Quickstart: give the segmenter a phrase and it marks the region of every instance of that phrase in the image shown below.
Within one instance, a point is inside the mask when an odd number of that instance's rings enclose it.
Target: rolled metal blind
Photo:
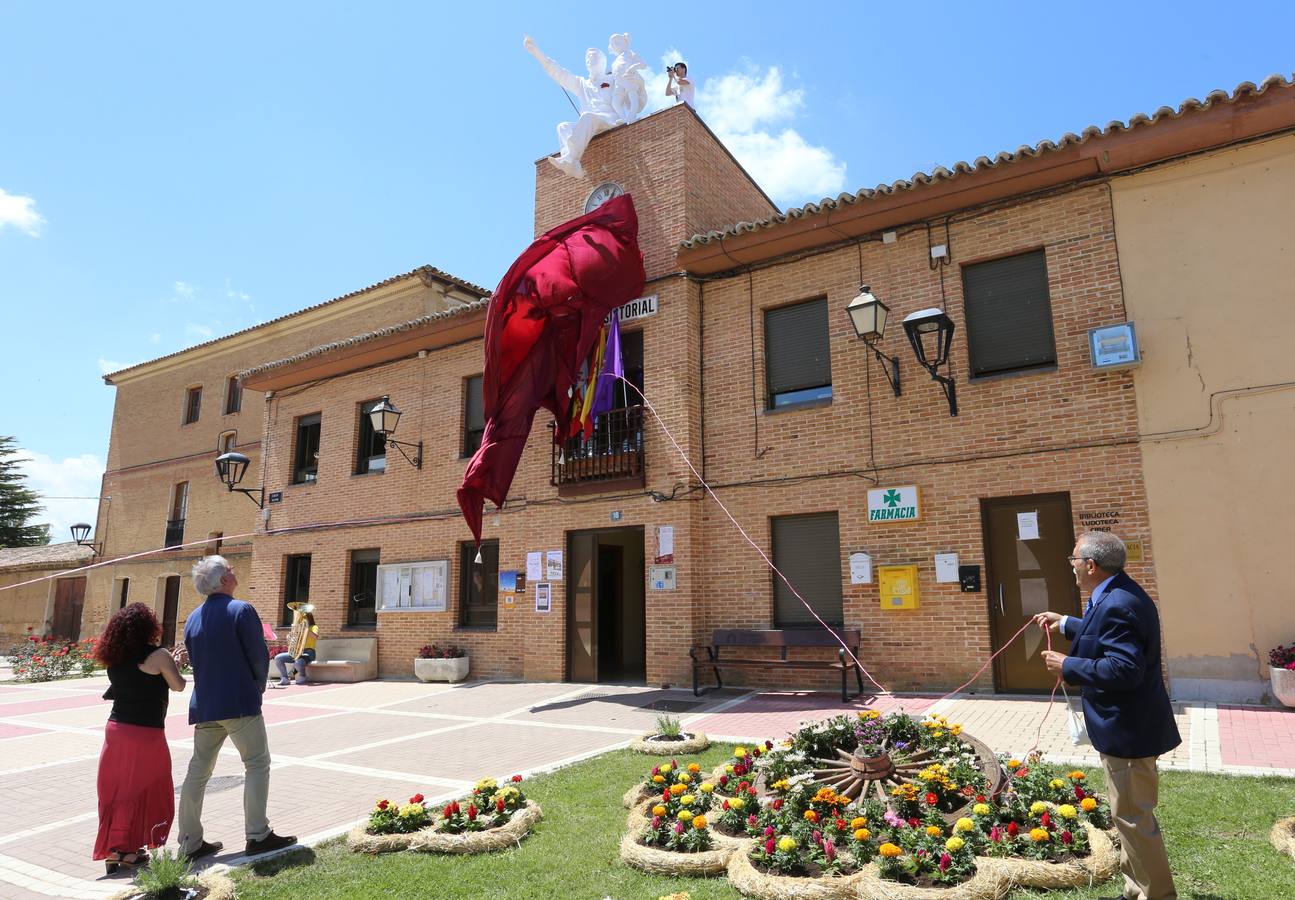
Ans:
[[[770,406],[774,395],[831,384],[831,373],[827,300],[821,299],[765,311],[766,380]]]
[[[772,518],[771,523],[773,558],[777,566],[824,621],[832,625],[843,624],[838,513],[831,512]],[[817,626],[815,620],[782,580],[774,574],[775,623],[778,627]]]
[[[984,375],[1055,364],[1056,355],[1045,253],[1040,250],[1020,255],[967,266],[963,270],[964,295],[971,369],[973,375]]]

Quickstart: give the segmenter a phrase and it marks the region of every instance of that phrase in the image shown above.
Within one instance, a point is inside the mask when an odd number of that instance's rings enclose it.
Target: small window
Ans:
[[[201,403],[202,387],[189,387],[186,392],[183,425],[196,423],[199,419]]]
[[[484,376],[476,375],[464,380],[464,421],[462,458],[472,457],[480,447],[484,429],[484,416],[482,386]]]
[[[185,521],[187,516],[188,488],[188,482],[181,482],[174,485],[170,509],[170,516],[166,523],[164,546],[168,549],[180,547],[184,542]]]
[[[971,372],[974,377],[1055,365],[1057,361],[1045,253],[1042,249],[1028,253],[963,267],[964,298]]]
[[[827,624],[837,626],[843,624],[838,518],[837,512],[771,518],[771,533],[774,564]],[[814,618],[783,580],[774,575],[774,620],[777,627],[808,627],[818,625]]]
[[[359,405],[359,422],[355,474],[379,473],[386,470],[386,439],[384,435],[374,430],[369,414],[382,400],[374,400]]]
[[[497,624],[498,552],[498,540],[482,541],[481,548],[482,564],[475,563],[477,548],[473,542],[460,543],[459,573],[460,579],[460,625],[468,627],[494,628]]]
[[[321,422],[321,413],[298,417],[296,427],[296,439],[294,453],[293,484],[314,483],[317,478]]]
[[[828,400],[832,397],[832,386],[827,299],[822,298],[765,311],[765,333],[767,404],[770,409],[806,402]]]
[[[224,414],[227,415],[239,413],[241,409],[242,388],[240,379],[236,376],[231,376],[227,379]]]
[[[348,591],[349,601],[348,606],[347,625],[357,627],[372,627],[376,625],[376,603],[380,552],[376,548],[351,551],[350,576]]]
[[[236,450],[237,444],[237,435],[236,431],[228,431],[221,434],[218,443],[218,454],[222,455]]]
[[[311,554],[287,556],[286,562],[284,588],[282,593],[284,604],[281,610],[280,623],[284,626],[291,626],[293,619],[293,612],[286,604],[296,602],[305,602],[309,600],[309,590],[311,566]]]
[[[120,610],[125,608],[129,601],[129,585],[130,581],[129,577],[122,577],[114,580],[114,596],[116,600],[116,609]]]

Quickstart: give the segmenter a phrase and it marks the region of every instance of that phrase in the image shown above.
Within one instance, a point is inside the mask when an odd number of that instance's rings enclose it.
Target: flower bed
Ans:
[[[6,651],[11,660],[15,680],[29,682],[44,682],[66,677],[83,677],[93,674],[100,666],[94,658],[96,639],[92,638],[77,642],[63,642],[50,637],[38,637],[33,634],[33,627],[27,626],[28,636]]]
[[[781,875],[771,871],[760,871],[747,853],[734,853],[728,862],[727,873],[730,881],[736,889],[745,895],[770,900],[844,900],[856,897],[861,883],[870,873],[866,870],[840,875],[820,875],[816,877],[794,877]]]
[[[682,755],[698,753],[710,747],[710,739],[703,732],[682,732],[676,737],[668,737],[655,732],[649,732],[629,742],[629,750],[648,755],[677,754]]]
[[[1270,841],[1276,850],[1290,856],[1295,860],[1295,817],[1288,817],[1277,820],[1270,833]]]
[[[195,877],[196,886],[192,889],[193,893],[187,895],[186,900],[233,900],[236,896],[235,883],[227,875],[206,871]],[[109,900],[148,900],[149,896],[133,886],[110,896]]]
[[[483,779],[477,783],[471,795],[448,803],[438,812],[428,809],[423,796],[417,793],[404,805],[396,805],[385,799],[379,800],[370,814],[368,822],[353,829],[348,836],[347,845],[355,852],[381,853],[405,850],[439,853],[479,853],[493,851],[517,844],[543,816],[539,806],[525,797],[520,787],[522,776],[514,776],[501,787],[494,779]]]

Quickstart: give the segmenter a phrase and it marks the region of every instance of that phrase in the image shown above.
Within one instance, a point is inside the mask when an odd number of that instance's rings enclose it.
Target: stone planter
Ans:
[[[414,673],[419,680],[425,682],[456,682],[464,680],[468,676],[470,657],[466,656],[455,658],[415,658],[414,663]]]
[[[1295,670],[1270,667],[1270,680],[1272,692],[1279,702],[1288,707],[1295,707]]]

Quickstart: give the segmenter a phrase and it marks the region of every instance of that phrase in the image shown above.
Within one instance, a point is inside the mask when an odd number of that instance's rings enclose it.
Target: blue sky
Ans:
[[[604,47],[611,32],[630,31],[636,50],[660,72],[667,57],[688,60],[702,115],[783,208],[1049,138],[1295,69],[1295,7],[1286,2],[1233,7],[1202,3],[999,6],[940,4],[787,3],[587,5],[374,3],[83,4],[0,1],[0,308],[5,318],[0,433],[17,435],[33,485],[49,496],[97,495],[110,429],[113,395],[101,372],[156,357],[429,264],[491,288],[531,236],[534,160],[555,149],[554,127],[571,108],[520,44],[528,32],[546,54],[579,71],[586,46]],[[94,501],[49,501],[57,541],[72,520],[93,519]]]

